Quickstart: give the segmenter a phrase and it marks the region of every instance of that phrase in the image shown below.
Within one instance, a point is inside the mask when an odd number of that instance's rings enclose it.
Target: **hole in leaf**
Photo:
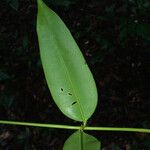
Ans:
[[[77,103],[78,102],[76,101],[71,104],[73,105]]]
[[[63,91],[63,88],[61,88],[61,91]]]
[[[67,94],[71,95],[73,94],[69,93]]]

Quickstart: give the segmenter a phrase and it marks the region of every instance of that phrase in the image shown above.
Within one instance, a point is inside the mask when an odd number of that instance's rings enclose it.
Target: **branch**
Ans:
[[[65,129],[77,130],[81,130],[82,128],[82,126],[73,126],[65,125],[51,124],[47,124],[35,123],[25,122],[9,121],[0,120],[0,124],[14,125],[27,126],[37,127],[50,128]],[[89,130],[104,131],[111,131],[126,132],[135,132],[150,133],[150,129],[136,128],[129,128],[113,127],[90,127],[86,126],[85,128],[84,126],[84,130]]]

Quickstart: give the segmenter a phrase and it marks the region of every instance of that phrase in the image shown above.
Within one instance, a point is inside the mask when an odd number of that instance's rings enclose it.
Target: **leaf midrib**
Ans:
[[[73,93],[76,99],[78,106],[81,116],[83,122],[86,122],[86,118],[85,120],[83,109],[79,99],[77,95],[73,86],[73,85],[72,81],[70,77],[70,73],[69,73],[66,65],[64,59],[60,53],[59,55],[59,51],[61,53],[59,50],[57,52],[56,50],[60,63],[61,61],[63,65],[66,73],[66,75],[68,78],[70,82],[71,88],[72,86]],[[48,21],[46,15],[45,17],[45,13],[40,13],[43,14],[44,18],[46,18],[45,21],[46,19],[47,24],[49,24],[49,22]],[[51,10],[56,16],[57,16],[56,13]],[[58,47],[57,45],[57,49],[60,49]],[[55,35],[54,38],[55,39],[56,39]],[[57,39],[56,42],[57,44]]]

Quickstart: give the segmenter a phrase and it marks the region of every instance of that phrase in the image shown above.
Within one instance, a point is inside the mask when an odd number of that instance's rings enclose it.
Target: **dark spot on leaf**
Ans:
[[[63,91],[63,88],[61,88],[61,91]]]
[[[76,101],[71,104],[73,105],[77,103],[78,102]]]
[[[67,94],[71,95],[73,94],[69,93]]]

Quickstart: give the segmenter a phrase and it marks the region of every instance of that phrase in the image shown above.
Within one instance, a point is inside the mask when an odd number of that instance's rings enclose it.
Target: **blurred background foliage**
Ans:
[[[99,94],[99,103],[95,113],[89,121],[89,125],[98,126],[106,126],[133,127],[150,128],[150,109],[149,80],[150,70],[149,66],[150,50],[150,0],[58,0],[44,0],[53,10],[57,12],[66,24],[77,42],[91,69],[96,81]],[[0,119],[49,123],[78,124],[77,122],[73,122],[61,114],[53,102],[46,84],[40,60],[38,46],[36,31],[36,12],[37,14],[36,0],[1,0],[0,3]],[[65,140],[72,131],[11,126],[0,125],[0,149],[5,150],[60,150]],[[103,150],[150,150],[150,135],[138,133],[123,133],[101,132],[90,132],[94,135],[101,141]]]

